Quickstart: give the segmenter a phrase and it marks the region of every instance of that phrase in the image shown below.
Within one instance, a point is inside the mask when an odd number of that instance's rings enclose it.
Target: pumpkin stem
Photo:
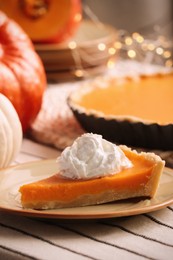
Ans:
[[[25,15],[29,18],[32,19],[37,19],[41,18],[45,15],[47,14],[49,7],[49,0],[21,0],[20,3],[20,7]]]

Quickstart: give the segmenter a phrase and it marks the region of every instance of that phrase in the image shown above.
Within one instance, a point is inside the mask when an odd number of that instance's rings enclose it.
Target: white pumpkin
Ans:
[[[18,153],[21,147],[23,135],[21,123],[17,114],[17,113],[9,99],[7,97],[0,93],[0,168],[3,168],[8,166],[14,159]]]

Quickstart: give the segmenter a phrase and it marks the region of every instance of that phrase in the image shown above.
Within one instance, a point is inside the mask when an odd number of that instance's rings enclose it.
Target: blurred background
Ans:
[[[173,1],[171,0],[120,0],[122,1],[116,0],[83,0],[83,5],[89,7],[99,20],[103,22],[103,23],[107,23],[112,25],[118,29],[122,29],[126,30],[130,33],[136,31],[142,34],[152,34],[154,31],[159,33],[168,37],[173,37]],[[84,16],[86,16],[86,12],[84,12]]]
[[[8,16],[20,24],[33,42],[36,51],[42,59],[48,80],[52,82],[81,79],[101,74],[113,68],[119,58],[128,59],[139,61],[144,63],[162,65],[168,67],[173,67],[173,0],[86,0],[53,0],[49,1],[45,0],[0,0],[0,10],[4,10]]]
[[[37,124],[32,126],[32,135],[38,140],[55,145],[55,141],[50,141],[48,132],[62,143],[57,142],[57,147],[64,148],[63,137],[69,135],[70,142],[72,135],[76,136],[76,123],[68,106],[66,101],[69,94],[76,85],[82,86],[81,81],[86,79],[97,80],[97,76],[105,77],[107,79],[119,77],[138,77],[144,75],[162,74],[172,72],[173,68],[173,0],[80,0],[0,0],[0,10],[4,11],[10,18],[15,20],[24,30],[21,34],[25,33],[32,40],[34,49],[32,48],[41,59],[44,67],[43,73],[48,83],[49,88],[45,105]],[[23,51],[16,52],[16,60],[13,59],[14,52],[11,57],[8,52],[13,50],[10,44],[6,44],[7,41],[2,42],[2,53],[6,54],[5,58],[9,60],[9,64],[14,61],[18,64],[18,59],[22,56],[30,66],[30,57],[26,55]],[[7,30],[6,37],[11,40],[15,51],[17,43],[23,47],[23,38],[18,36],[15,30]],[[25,80],[25,74],[29,78],[28,73],[22,63],[21,67]],[[11,85],[11,80],[7,81],[7,90]],[[16,79],[21,78],[21,72],[18,76],[14,75]],[[71,130],[71,119],[75,131]],[[3,76],[2,79],[2,86],[4,87]],[[0,26],[3,23],[0,19]],[[12,64],[14,68],[19,68]],[[172,141],[172,131],[170,139]],[[55,117],[57,125],[54,122]],[[30,78],[34,78],[31,74]],[[172,77],[170,83],[172,85]]]

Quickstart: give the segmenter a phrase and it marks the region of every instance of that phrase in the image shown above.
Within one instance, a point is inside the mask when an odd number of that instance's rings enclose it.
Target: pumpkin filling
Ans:
[[[103,87],[97,85],[91,88],[88,88],[88,91],[82,91],[80,94],[72,95],[72,101],[74,105],[78,105],[82,108],[87,109],[85,110],[92,113],[95,112],[100,112],[106,116],[121,116],[125,117],[130,116],[150,122],[154,122],[165,125],[173,122],[173,104],[172,100],[173,96],[173,74],[167,74],[165,75],[159,75],[148,77],[143,77],[137,80],[128,80],[119,82],[118,80],[110,80],[107,86]]]

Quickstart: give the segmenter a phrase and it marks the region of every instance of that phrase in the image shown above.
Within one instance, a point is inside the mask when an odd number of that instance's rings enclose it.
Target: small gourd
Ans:
[[[18,153],[21,147],[23,135],[21,122],[20,121],[17,113],[15,109],[10,101],[7,97],[0,93],[0,168],[3,168],[9,166],[10,164],[14,159]]]

